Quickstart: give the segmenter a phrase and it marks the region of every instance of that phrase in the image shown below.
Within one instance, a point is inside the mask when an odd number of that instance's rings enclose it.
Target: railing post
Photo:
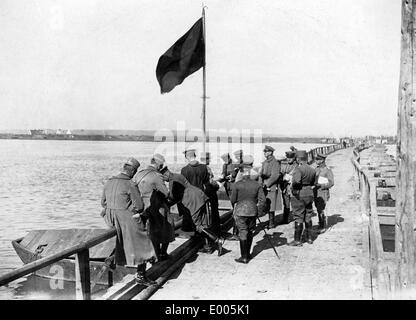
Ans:
[[[76,254],[75,264],[76,286],[76,300],[90,300],[91,298],[90,270],[89,265],[89,249],[85,249]]]

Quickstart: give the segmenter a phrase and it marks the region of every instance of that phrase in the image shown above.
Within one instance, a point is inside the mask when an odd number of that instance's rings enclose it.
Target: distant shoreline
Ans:
[[[175,137],[173,141],[164,139],[162,140],[155,140],[154,135],[141,135],[137,136],[129,135],[55,135],[51,134],[39,135],[15,134],[9,134],[0,134],[0,139],[21,140],[54,140],[77,141],[124,141],[161,142],[166,141],[179,142],[183,142],[183,139],[179,140]],[[262,143],[271,142],[307,143],[332,144],[338,143],[335,140],[316,137],[277,137],[267,136],[262,138]],[[240,142],[245,143],[255,143],[255,137],[222,137],[212,141],[207,138],[207,142],[220,142],[236,143]],[[194,140],[185,140],[185,142],[198,142]]]

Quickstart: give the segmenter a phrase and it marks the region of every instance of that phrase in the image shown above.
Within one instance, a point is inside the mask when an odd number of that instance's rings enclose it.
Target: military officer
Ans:
[[[154,154],[150,160],[150,165],[146,168],[138,172],[136,176],[136,182],[142,196],[146,212],[148,216],[149,234],[151,240],[154,246],[157,257],[159,261],[166,260],[168,257],[167,250],[170,242],[174,241],[175,237],[173,216],[171,214],[169,208],[166,203],[166,199],[169,193],[160,173],[159,172],[164,165],[166,159],[160,154]]]
[[[181,169],[181,173],[191,185],[195,186],[201,190],[209,197],[209,190],[207,194],[206,186],[210,183],[210,176],[209,171],[207,165],[199,162],[196,158],[196,149],[188,149],[184,151],[185,157],[188,162],[186,166]],[[207,226],[212,227],[212,217],[209,211],[206,206],[200,210],[205,210],[206,212],[203,216],[206,221],[204,222]],[[201,251],[211,253],[215,250],[214,245],[207,237],[204,247]],[[193,222],[192,223],[192,218],[187,212],[183,212],[183,223],[192,224],[194,230],[195,226]]]
[[[257,173],[251,169],[254,161],[252,155],[245,155],[242,162],[243,170],[242,175],[242,179],[234,184],[232,188],[231,198],[231,202],[234,207],[233,215],[238,229],[241,257],[234,260],[237,262],[247,264],[250,258],[250,250],[253,238],[253,234],[256,224],[256,219],[259,211],[262,212],[266,201],[262,187],[256,180]]]
[[[263,151],[266,159],[262,164],[259,174],[260,178],[260,182],[262,183],[266,197],[267,204],[265,210],[267,210],[269,214],[269,229],[274,227],[275,211],[280,211],[282,208],[282,201],[280,192],[280,188],[277,187],[279,183],[281,176],[281,167],[280,162],[277,161],[273,154],[274,148],[270,146],[266,145]]]
[[[223,161],[222,172],[221,177],[218,181],[222,183],[224,183],[224,189],[229,199],[231,195],[231,177],[234,172],[234,166],[232,162],[232,160],[229,154],[230,153],[227,153],[220,156]]]
[[[236,150],[233,154],[236,160],[234,163],[234,171],[232,174],[232,182],[236,182],[242,179],[242,173],[243,169],[242,167],[243,157],[244,155],[243,150],[239,149],[241,150]]]
[[[214,234],[219,236],[221,232],[219,209],[218,210],[219,205],[217,192],[219,189],[219,184],[214,179],[214,175],[210,167],[209,168],[210,162],[210,152],[202,152],[201,155],[201,163],[206,164],[209,174],[209,182],[205,186],[205,193],[209,198],[210,207],[211,211],[211,228]]]
[[[280,185],[282,193],[283,207],[284,205],[283,214],[283,219],[282,223],[286,224],[289,222],[290,208],[291,189],[291,185],[293,173],[298,164],[296,161],[296,152],[288,151],[286,155],[287,162],[281,166],[282,179]]]
[[[137,266],[137,270],[135,278],[138,283],[148,286],[155,284],[155,281],[148,279],[146,272],[146,263],[155,259],[156,254],[148,235],[142,214],[145,206],[138,188],[132,180],[138,169],[141,164],[134,158],[129,158],[123,165],[121,173],[109,179],[104,186],[101,202],[103,209],[102,215],[107,225],[116,228],[117,234],[115,252],[115,263],[118,265],[123,265]]]
[[[314,190],[314,200],[315,206],[318,212],[319,226],[319,233],[324,233],[326,230],[326,223],[325,210],[326,204],[330,197],[329,189],[334,185],[334,177],[331,169],[326,166],[326,155],[318,153],[315,159],[317,165],[316,170],[317,181],[316,186]]]
[[[306,151],[302,150],[298,150],[296,153],[296,157],[299,165],[293,172],[292,183],[292,193],[291,202],[295,223],[294,240],[287,245],[293,246],[302,246],[301,237],[303,229],[303,223],[305,223],[306,235],[307,242],[311,244],[313,243],[312,236],[312,220],[314,195],[313,191],[316,181],[316,173],[314,169],[307,164],[308,155]]]

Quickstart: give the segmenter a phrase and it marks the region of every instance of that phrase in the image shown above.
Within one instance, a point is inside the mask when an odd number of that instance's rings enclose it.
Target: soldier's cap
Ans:
[[[308,159],[308,156],[306,151],[304,150],[297,150],[296,153],[296,157],[300,160],[304,160],[304,161]]]
[[[290,146],[291,151],[296,152],[297,150],[298,149],[293,146]]]
[[[163,155],[159,154],[155,154],[152,156],[152,160],[153,158],[155,162],[160,165],[165,163],[165,159]]]
[[[196,149],[188,149],[183,152],[185,156],[185,157],[192,156],[196,157]]]
[[[325,160],[327,156],[321,153],[317,153],[316,157],[314,157],[318,160]]]
[[[210,158],[210,152],[202,152],[200,158],[201,156],[201,160],[209,160]]]
[[[123,163],[126,164],[134,168],[134,169],[138,169],[140,166],[140,164],[138,160],[132,157],[129,158]]]
[[[251,155],[243,155],[242,159],[242,163],[243,167],[252,167],[252,166],[254,162],[254,157]]]
[[[263,152],[269,152],[267,151],[273,152],[276,150],[272,147],[267,145],[265,145]]]
[[[286,153],[285,151],[286,157],[286,158],[291,159],[291,158],[295,158],[296,156],[296,152],[292,151],[287,151]]]
[[[241,150],[237,150],[233,152],[234,156],[239,157],[243,155],[243,150],[239,149]]]
[[[221,159],[225,162],[228,162],[230,158],[230,154],[228,153],[224,153],[226,154],[221,155]]]

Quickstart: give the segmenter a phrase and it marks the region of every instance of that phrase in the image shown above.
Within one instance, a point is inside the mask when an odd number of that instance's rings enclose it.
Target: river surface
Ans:
[[[198,150],[203,150],[199,143],[168,143],[141,142],[75,141],[32,140],[0,140],[0,275],[22,265],[11,244],[11,240],[24,236],[27,232],[37,229],[96,228],[107,228],[100,215],[100,200],[103,187],[108,178],[118,173],[124,160],[133,155],[140,161],[142,169],[148,165],[151,155],[156,152],[164,154],[172,171],[177,172],[186,164],[182,152],[185,148],[194,147]],[[72,294],[67,295],[51,294],[43,290],[43,282],[29,277],[12,283],[7,287],[0,287],[0,299],[25,299],[72,298]],[[211,152],[212,161],[211,167],[215,175],[219,175],[222,164],[219,158],[221,154],[241,149],[255,156],[255,165],[259,165],[263,159],[262,150],[263,144],[216,143],[207,143],[206,149]],[[292,144],[299,149],[309,150],[324,144],[278,143],[267,143],[276,149],[275,155],[284,154]],[[38,284],[35,290],[33,283]]]

